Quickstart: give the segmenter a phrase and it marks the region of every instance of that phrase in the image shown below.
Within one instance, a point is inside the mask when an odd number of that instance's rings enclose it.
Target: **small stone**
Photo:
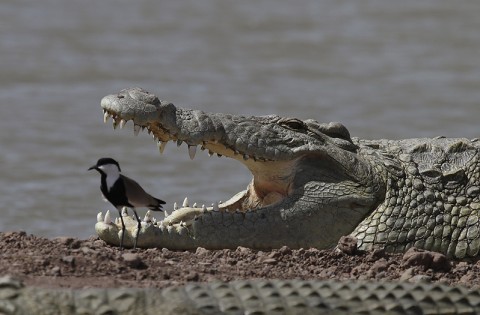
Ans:
[[[419,275],[421,274],[414,276],[410,279],[409,278],[409,282],[416,283],[427,283],[431,282],[432,278],[431,276],[425,275]]]
[[[236,249],[237,252],[247,254],[252,253],[252,250],[249,248],[241,246],[238,246]]]
[[[194,272],[190,272],[186,277],[186,280],[189,281],[195,282],[199,281],[199,277],[200,278],[198,273]]]
[[[67,255],[69,256],[64,256],[61,258],[62,262],[63,262],[71,266],[74,266],[75,264],[75,257],[71,255]]]
[[[349,236],[342,236],[339,241],[337,247],[340,251],[348,255],[352,255],[356,253],[357,251],[357,243],[358,241],[356,237],[348,235]]]
[[[262,258],[266,256],[267,254],[263,251],[258,251],[256,254],[258,258]]]
[[[81,250],[84,254],[88,254],[94,251],[94,250],[91,249],[87,247],[84,246],[80,248],[80,252]]]
[[[97,235],[90,235],[87,239],[88,242],[93,242],[100,239],[99,238]]]
[[[70,245],[69,247],[72,249],[76,249],[80,248],[81,244],[82,246],[82,241],[78,239],[74,239],[74,240]],[[106,243],[103,241],[101,242],[103,243],[102,247],[104,247]]]
[[[277,251],[272,251],[271,253],[267,255],[268,258],[272,258],[276,259],[280,257],[282,255]]]
[[[387,261],[383,258],[374,263],[370,269],[369,272],[370,275],[374,277],[379,273],[381,272],[385,272],[387,270],[388,266],[388,265]]]
[[[408,267],[415,266],[422,266],[426,270],[431,268],[435,271],[448,271],[452,268],[450,262],[445,255],[435,252],[424,250],[419,249],[412,247],[404,254],[403,259],[403,264]]]
[[[65,236],[61,236],[53,238],[53,241],[55,241],[63,245],[68,246],[75,240],[73,237]]]
[[[95,247],[102,248],[106,247],[106,242],[102,240],[97,240],[93,242],[93,246]]]
[[[376,261],[382,258],[386,258],[386,252],[384,248],[378,248],[380,249],[375,249],[368,254],[366,258],[367,261],[371,262]]]
[[[50,271],[51,275],[56,276],[61,276],[61,268],[58,266],[53,267]]]
[[[75,238],[70,237],[66,236],[59,236],[61,237],[57,237],[53,238],[53,241],[57,242],[60,244],[70,248],[75,249],[79,248],[81,244],[81,241]]]
[[[137,269],[144,269],[147,267],[138,254],[134,253],[124,253],[123,255],[122,253],[122,258],[127,265],[132,268]]]
[[[472,273],[467,273],[460,278],[459,283],[459,284],[467,286],[471,286],[471,283],[473,283],[477,280],[475,275],[470,274]]]
[[[196,250],[195,254],[198,255],[205,255],[209,253],[210,253],[210,251],[202,247],[198,247]]]
[[[404,271],[400,277],[399,281],[409,281],[414,275],[414,267],[410,267]]]
[[[290,255],[292,254],[292,250],[288,247],[286,246],[282,246],[278,251],[280,254],[285,255]]]
[[[262,261],[262,262],[266,264],[272,265],[276,265],[278,261],[276,259],[272,258],[267,258]]]

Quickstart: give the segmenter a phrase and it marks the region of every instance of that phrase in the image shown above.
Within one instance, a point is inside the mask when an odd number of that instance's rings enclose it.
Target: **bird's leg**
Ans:
[[[122,227],[122,234],[120,242],[120,250],[123,250],[123,247],[124,237],[126,229],[123,218],[122,213],[122,212],[121,208],[116,209],[118,210],[121,221]]]
[[[139,234],[141,227],[141,221],[135,209],[136,208],[132,208],[133,211],[138,224],[137,225],[137,230],[134,242],[134,247],[132,248],[136,249],[137,245],[137,241],[139,236]]]

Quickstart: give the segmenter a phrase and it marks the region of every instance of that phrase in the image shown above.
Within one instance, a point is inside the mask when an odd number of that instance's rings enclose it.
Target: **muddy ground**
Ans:
[[[227,281],[252,278],[307,279],[368,279],[379,280],[440,282],[452,285],[458,284],[476,288],[480,287],[480,262],[474,261],[466,262],[452,261],[439,254],[412,249],[404,254],[393,254],[380,250],[357,252],[349,247],[347,238],[344,251],[307,249],[292,250],[286,247],[270,251],[259,251],[240,247],[234,250],[208,250],[200,248],[195,251],[174,251],[163,249],[120,250],[110,246],[93,236],[86,240],[64,237],[49,239],[27,234],[23,232],[0,232],[0,275],[13,275],[23,280],[25,284],[43,287],[65,287],[72,288],[95,287],[155,287],[160,288],[192,282],[202,282],[220,280]]]

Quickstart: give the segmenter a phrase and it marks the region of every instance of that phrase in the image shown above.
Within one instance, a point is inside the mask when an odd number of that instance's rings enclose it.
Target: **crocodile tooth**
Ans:
[[[108,210],[107,209],[104,219],[104,223],[107,224],[111,223],[110,211]]]
[[[142,220],[145,222],[151,222],[152,220],[152,215],[150,210],[148,210],[145,215],[144,219]]]
[[[159,140],[157,143],[159,150],[160,153],[163,154],[165,148],[167,143],[167,141],[163,141]]]
[[[144,131],[146,127],[145,126],[141,126],[142,131]]]
[[[174,209],[173,208],[174,211],[178,209],[178,206],[176,202],[175,202],[173,207]]]
[[[104,123],[107,123],[108,119],[111,117],[109,113],[106,111],[104,113]]]
[[[116,119],[113,119],[112,123],[114,131],[116,129],[117,129],[119,123],[119,119],[115,118]]]
[[[180,147],[183,142],[182,140],[177,140],[177,147]]]
[[[122,130],[125,125],[127,121],[123,119],[121,119],[120,122],[119,127],[120,125],[120,130],[121,128]]]
[[[166,211],[168,210],[164,210],[164,218],[167,218],[169,215],[170,214]],[[163,224],[163,221],[162,222]]]
[[[121,225],[121,219],[118,217],[116,217],[114,221],[116,225]]]
[[[213,206],[213,210],[215,211],[219,211],[219,206],[218,202],[215,202],[211,205]]]
[[[137,136],[138,136],[139,133],[141,128],[140,125],[136,125],[135,123],[134,128],[134,135]]]
[[[123,207],[121,212],[121,216],[124,217],[128,216],[128,214],[127,207]]]
[[[197,146],[195,145],[189,145],[188,148],[190,159],[193,160],[195,156],[197,150]]]
[[[215,153],[213,151],[209,150],[208,152],[208,156],[210,157]]]
[[[194,203],[192,206],[192,208],[196,208],[197,207],[197,203]]]
[[[97,215],[97,222],[102,222],[103,220],[103,216],[102,212],[99,212]]]
[[[205,213],[207,212],[207,209],[205,205],[203,203],[202,206],[202,212]]]
[[[183,202],[182,207],[189,207],[188,197],[186,197]]]

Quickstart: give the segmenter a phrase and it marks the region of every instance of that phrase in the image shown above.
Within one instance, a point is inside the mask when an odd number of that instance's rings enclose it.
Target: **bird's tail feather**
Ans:
[[[149,205],[148,208],[153,211],[163,211],[162,206],[164,204],[166,204],[166,202],[162,200],[155,198],[154,197],[156,204]]]

